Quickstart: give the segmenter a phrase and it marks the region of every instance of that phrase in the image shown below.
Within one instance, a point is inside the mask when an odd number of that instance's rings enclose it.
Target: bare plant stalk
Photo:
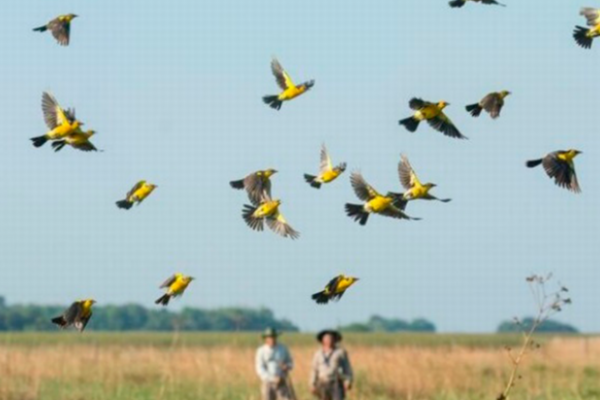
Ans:
[[[516,353],[509,347],[506,348],[507,354],[512,364],[511,371],[505,387],[501,394],[497,398],[497,400],[508,400],[511,392],[519,376],[519,369],[526,355],[532,351],[540,347],[539,343],[535,342],[533,337],[538,328],[547,320],[557,313],[562,311],[562,306],[571,304],[571,299],[563,296],[569,291],[566,287],[559,285],[559,289],[551,293],[547,293],[546,286],[547,282],[552,279],[552,274],[546,276],[534,275],[525,278],[528,284],[537,308],[537,316],[530,321],[531,326],[527,327],[517,318],[515,318],[515,323],[522,334],[522,344]]]

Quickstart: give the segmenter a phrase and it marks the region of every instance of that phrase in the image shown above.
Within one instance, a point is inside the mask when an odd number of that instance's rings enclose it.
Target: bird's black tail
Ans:
[[[536,160],[530,160],[526,162],[526,166],[530,168],[533,168],[538,166],[543,163],[543,159],[538,159]]]
[[[478,117],[481,113],[483,108],[477,103],[476,104],[468,105],[465,107],[468,112],[474,117]]]
[[[242,179],[240,180],[232,181],[230,182],[230,186],[235,189],[242,190],[240,189],[244,189],[244,180]]]
[[[48,29],[47,26],[40,26],[42,27],[34,28],[33,31],[40,32],[44,32]]]
[[[408,200],[405,199],[403,193],[389,193],[389,194],[393,199],[393,205],[403,211],[405,210],[408,203]]]
[[[410,117],[399,121],[399,125],[404,125],[408,131],[412,132],[416,131],[419,125],[420,121],[418,120],[413,116]]]
[[[326,304],[328,303],[330,299],[328,295],[324,292],[326,291],[322,291],[312,295],[312,299],[318,304]]]
[[[33,143],[34,146],[38,148],[43,146],[48,140],[48,139],[45,135],[43,136],[35,137],[30,139]]]
[[[59,151],[67,144],[66,141],[62,140],[58,141],[56,141],[52,143],[52,147],[54,148],[55,152],[57,152]]]
[[[263,101],[272,108],[278,110],[280,109],[282,105],[282,101],[280,100],[279,99],[277,95],[272,95],[268,96],[263,96]]]
[[[369,213],[365,211],[363,205],[349,204],[348,202],[345,206],[345,208],[347,215],[360,223],[360,225],[366,225],[369,215]]]
[[[51,322],[57,325],[62,328],[64,328],[67,324],[67,322],[64,316],[60,316],[51,319]]]
[[[449,2],[450,7],[454,8],[458,8],[462,7],[465,3],[464,0],[454,0]]]
[[[307,182],[309,183],[311,187],[318,189],[321,187],[321,183],[316,181],[317,176],[308,175],[310,174],[305,174],[304,177],[306,181]]]
[[[593,39],[593,38],[588,36],[589,29],[584,27],[578,26],[577,25],[573,33],[573,36],[575,40],[579,46],[586,49],[590,49],[592,47]]]
[[[133,202],[131,202],[126,199],[118,201],[117,200],[116,204],[118,208],[128,210],[132,208],[133,204]]]
[[[165,306],[167,306],[170,300],[171,296],[169,294],[165,294],[159,298],[155,301],[155,304],[159,304]]]

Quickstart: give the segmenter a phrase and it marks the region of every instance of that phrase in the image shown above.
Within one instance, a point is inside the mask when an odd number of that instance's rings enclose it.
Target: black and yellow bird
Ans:
[[[90,138],[96,133],[94,130],[82,131],[81,129],[77,129],[60,140],[57,140],[52,143],[52,146],[56,152],[60,151],[64,147],[68,145],[75,149],[77,149],[86,152],[97,151],[97,148],[90,142]]]
[[[588,28],[580,26],[576,26],[573,35],[576,42],[581,48],[589,49],[592,47],[593,41],[596,37],[600,36],[600,9],[596,9],[589,7],[585,7],[580,10],[580,15],[586,18]]]
[[[177,297],[183,295],[183,294],[189,285],[195,278],[190,276],[183,275],[182,273],[176,273],[170,277],[162,283],[159,287],[161,289],[166,289],[166,293],[155,301],[155,304],[159,304],[165,306],[167,306],[169,302],[173,297]]]
[[[474,117],[478,117],[481,113],[483,109],[490,114],[491,118],[495,119],[499,117],[505,101],[506,97],[511,94],[509,91],[503,90],[504,91],[490,93],[487,95],[477,103],[466,106],[466,110]]]
[[[339,301],[342,297],[347,289],[360,280],[356,277],[352,277],[341,274],[332,279],[326,286],[324,290],[319,292],[312,295],[312,299],[318,304],[326,304],[330,301]]]
[[[353,172],[350,177],[351,183],[357,197],[365,202],[364,204],[353,204],[347,203],[345,206],[346,214],[364,226],[367,222],[370,214],[377,214],[397,219],[418,220],[418,218],[412,218],[405,214],[401,208],[396,205],[402,194],[389,193],[385,195],[379,194],[372,186],[368,184],[359,172]]]
[[[532,160],[526,162],[526,167],[533,168],[542,165],[548,176],[554,179],[555,183],[560,187],[565,188],[573,192],[577,193],[581,192],[576,173],[574,162],[575,157],[582,153],[581,151],[573,149],[568,150],[561,150],[550,153],[540,159]]]
[[[74,133],[81,132],[81,128],[84,124],[76,119],[74,109],[63,109],[55,98],[50,93],[44,92],[42,95],[42,109],[45,122],[49,129],[44,135],[30,139],[35,147],[42,147],[48,141],[52,141],[61,140]]]
[[[239,180],[231,181],[230,184],[232,188],[240,190],[245,189],[251,201],[256,202],[260,202],[263,196],[264,195],[271,196],[271,177],[279,171],[271,168],[269,169],[256,171]]]
[[[346,169],[347,164],[343,162],[335,166],[334,166],[324,143],[321,148],[320,159],[320,167],[319,174],[315,176],[313,175],[305,174],[304,177],[307,183],[309,183],[311,187],[318,189],[324,184],[330,183],[339,177]]]
[[[479,3],[489,5],[496,5],[500,6],[505,7],[505,5],[496,1],[497,0],[453,0],[449,2],[450,7],[455,8],[459,8],[464,6],[467,2],[471,1],[475,3]]]
[[[410,201],[419,199],[426,200],[435,200],[443,202],[450,202],[452,199],[440,199],[434,196],[430,192],[431,189],[437,186],[435,183],[421,183],[417,175],[413,169],[408,159],[405,155],[401,155],[401,159],[398,165],[398,172],[401,184],[406,190],[402,195],[402,199],[394,204],[404,210],[407,202]]]
[[[125,199],[116,202],[117,207],[123,209],[130,210],[135,203],[140,204],[159,186],[147,182],[143,180],[137,183],[127,194]]]
[[[96,302],[94,299],[86,299],[84,300],[80,300],[75,302],[61,315],[52,319],[51,322],[57,325],[62,329],[64,329],[73,326],[80,332],[84,331],[89,321],[93,314],[92,307]]]
[[[64,15],[61,15],[47,23],[46,25],[33,29],[33,31],[42,32],[50,31],[59,44],[63,46],[68,46],[70,41],[70,29],[72,20],[78,17],[76,14],[68,14]]]
[[[268,95],[263,97],[263,101],[272,108],[278,110],[280,109],[284,101],[289,101],[303,94],[314,86],[315,81],[311,80],[298,85],[295,84],[276,58],[274,58],[271,63],[272,72],[275,77],[277,83],[283,91],[277,95]]]
[[[273,199],[264,193],[261,201],[256,201],[251,198],[252,205],[245,204],[242,211],[242,216],[247,225],[252,229],[258,231],[263,231],[265,222],[272,231],[285,238],[297,239],[301,234],[294,230],[288,223],[279,209],[282,202],[278,199]]]
[[[400,125],[405,126],[408,131],[412,132],[416,131],[421,121],[426,121],[434,129],[452,138],[467,139],[460,132],[449,118],[442,111],[450,104],[442,100],[437,103],[428,102],[418,98],[414,98],[409,101],[409,107],[415,111],[412,116],[399,121]]]

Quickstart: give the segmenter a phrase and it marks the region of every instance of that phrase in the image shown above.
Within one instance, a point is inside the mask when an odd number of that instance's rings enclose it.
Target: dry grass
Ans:
[[[170,346],[53,343],[33,346],[0,344],[0,400],[16,400],[175,399],[258,399],[257,381],[253,369],[254,350],[247,346],[192,346],[176,345]],[[496,347],[388,345],[366,344],[364,340],[354,345],[350,339],[347,344],[357,375],[356,389],[351,396],[355,399],[494,399],[498,394],[509,371],[505,352]],[[513,394],[513,398],[528,399],[600,399],[600,338],[552,338],[528,360]],[[309,399],[306,384],[310,359],[315,349],[313,345],[297,344],[291,347],[298,366],[293,374],[299,399]]]

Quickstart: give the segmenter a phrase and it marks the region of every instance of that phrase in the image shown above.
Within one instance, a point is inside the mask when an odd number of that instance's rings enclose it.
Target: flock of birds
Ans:
[[[420,200],[435,200],[446,203],[452,199],[439,199],[430,192],[437,186],[433,183],[422,183],[405,154],[401,156],[398,166],[398,177],[404,192],[380,192],[370,185],[359,172],[352,172],[350,182],[361,204],[345,204],[346,214],[361,225],[366,225],[370,215],[374,214],[397,219],[418,220],[405,214],[408,202]],[[243,205],[242,218],[252,230],[264,231],[264,225],[280,236],[293,239],[299,238],[300,234],[292,228],[280,211],[281,200],[271,196],[271,179],[278,171],[273,168],[254,172],[241,179],[229,182],[232,188],[246,191],[250,204]],[[95,130],[83,130],[84,123],[76,118],[74,109],[64,109],[51,94],[45,92],[42,96],[42,109],[45,122],[49,129],[46,134],[31,139],[35,147],[42,147],[49,141],[56,153],[67,146],[86,152],[98,150],[90,141]],[[412,98],[408,105],[413,114],[398,123],[410,132],[415,132],[423,120],[434,130],[454,139],[467,139],[445,113],[448,101],[431,102],[418,98]],[[573,160],[582,152],[575,149],[553,151],[538,159],[527,161],[525,166],[532,168],[542,165],[546,173],[559,186],[577,193],[580,189]],[[271,63],[272,72],[281,90],[278,94],[263,96],[264,103],[279,111],[284,104],[308,92],[316,84],[313,79],[297,85],[275,57]],[[320,167],[317,175],[305,174],[304,178],[311,187],[318,189],[333,182],[346,171],[347,165],[344,161],[336,165],[332,161],[328,150],[323,143],[320,155]],[[73,326],[83,332],[92,314],[93,298],[74,302],[62,315],[51,320],[62,328]],[[577,26],[573,35],[577,44],[584,48],[591,48],[593,40],[600,35],[600,9],[582,8],[580,14],[585,17],[589,28]],[[484,110],[494,119],[498,118],[510,92],[503,90],[487,94],[478,102],[464,107],[474,117],[478,117]],[[340,274],[332,279],[323,290],[311,296],[316,303],[325,304],[332,300],[339,300],[348,288],[360,279]],[[71,23],[78,15],[66,14],[55,18],[45,25],[33,30],[40,32],[49,31],[61,46],[69,46]],[[177,272],[159,286],[166,292],[154,303],[167,306],[171,298],[182,295],[194,278]],[[127,193],[124,199],[116,202],[117,207],[128,210],[135,204],[141,204],[158,186],[142,180]],[[449,6],[459,9],[469,2],[505,6],[494,0],[451,0]]]

